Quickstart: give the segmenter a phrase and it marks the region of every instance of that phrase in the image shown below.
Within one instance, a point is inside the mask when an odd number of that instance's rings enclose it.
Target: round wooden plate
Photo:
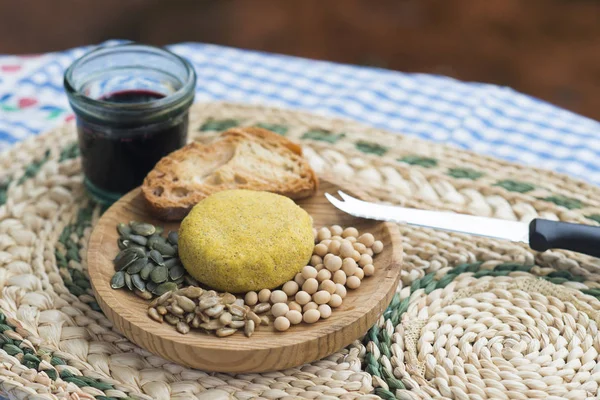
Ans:
[[[400,233],[395,224],[356,218],[342,212],[331,205],[324,196],[325,192],[336,194],[339,188],[334,184],[321,178],[319,192],[311,198],[297,201],[313,218],[315,227],[335,225],[354,226],[361,232],[371,232],[384,243],[384,251],[374,258],[375,275],[364,279],[358,290],[349,290],[342,306],[334,310],[330,318],[311,325],[301,323],[284,332],[276,332],[272,326],[259,326],[251,338],[247,338],[240,332],[224,339],[193,330],[185,335],[180,334],[170,325],[153,321],[147,315],[147,302],[126,290],[114,290],[109,286],[114,270],[112,261],[118,252],[116,224],[137,220],[164,226],[165,231],[178,229],[179,223],[167,223],[153,218],[146,209],[144,200],[139,189],[133,190],[110,207],[99,220],[91,236],[88,253],[88,267],[92,286],[98,303],[107,317],[113,322],[115,328],[133,342],[153,353],[182,365],[205,370],[235,373],[240,372],[260,372],[285,369],[320,359],[348,345],[365,334],[377,320],[389,304],[399,281],[402,252]],[[344,189],[351,194],[360,197],[355,191]]]

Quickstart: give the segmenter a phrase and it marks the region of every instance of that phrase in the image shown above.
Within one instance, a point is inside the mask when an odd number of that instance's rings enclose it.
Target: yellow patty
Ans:
[[[293,278],[308,262],[312,254],[314,243],[310,216],[290,199],[273,193],[247,190],[226,190],[211,195],[197,204],[182,222],[179,232],[179,256],[186,270],[200,282],[217,290],[238,293],[267,288],[272,289]]]

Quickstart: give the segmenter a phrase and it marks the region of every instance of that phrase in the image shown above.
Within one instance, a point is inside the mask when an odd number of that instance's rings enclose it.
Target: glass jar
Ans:
[[[185,145],[187,139],[189,106],[194,102],[196,75],[191,64],[186,60],[165,49],[132,43],[104,47],[91,51],[74,62],[65,72],[64,86],[76,118],[78,140],[86,186],[89,194],[98,202],[109,205],[131,190],[140,185],[147,174],[161,158]]]

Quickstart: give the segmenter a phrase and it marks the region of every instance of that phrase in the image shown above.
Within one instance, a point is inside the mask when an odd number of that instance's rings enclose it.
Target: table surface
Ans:
[[[462,82],[445,77],[422,74],[410,74],[372,68],[352,66],[196,43],[184,43],[167,46],[174,52],[185,57],[194,64],[198,76],[196,101],[224,100],[306,110],[323,115],[349,118],[390,131],[453,145],[480,153],[523,164],[562,172],[598,185],[600,181],[600,123],[559,108],[508,88],[487,84]],[[60,52],[29,56],[0,56],[0,152],[23,138],[40,133],[73,118],[62,84],[64,70],[77,58],[94,47],[90,46]]]

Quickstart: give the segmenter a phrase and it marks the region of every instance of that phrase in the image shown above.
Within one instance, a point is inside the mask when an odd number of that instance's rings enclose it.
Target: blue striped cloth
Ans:
[[[422,74],[410,74],[372,68],[345,65],[203,44],[184,43],[167,47],[192,62],[198,74],[197,101],[224,100],[306,110],[323,115],[349,118],[390,131],[452,145],[511,161],[565,173],[600,185],[600,124],[594,121],[517,92],[509,88],[486,84],[462,82],[445,77]],[[24,59],[0,55],[0,150],[21,139],[48,129],[64,121],[70,111],[62,86],[63,72],[73,60],[92,48],[86,47]],[[5,72],[1,67],[14,64],[21,65],[20,71]]]

